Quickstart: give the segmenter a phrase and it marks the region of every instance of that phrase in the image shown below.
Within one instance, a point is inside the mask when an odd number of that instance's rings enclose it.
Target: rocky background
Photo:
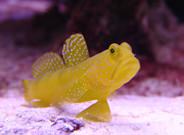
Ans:
[[[163,135],[167,134],[172,135],[173,133],[182,134],[184,126],[182,122],[183,118],[184,70],[184,10],[181,2],[172,0],[131,0],[127,1],[123,0],[103,0],[99,1],[87,0],[11,0],[0,0],[0,94],[1,98],[0,113],[0,134],[71,134],[84,134],[89,133],[93,134],[98,129],[98,134],[118,134],[122,130],[127,131],[121,134],[158,134]],[[50,108],[38,109],[26,107],[22,104],[26,104],[22,96],[23,92],[21,81],[26,78],[31,78],[31,64],[42,54],[47,51],[54,51],[60,54],[64,40],[71,34],[77,32],[83,33],[87,42],[91,56],[95,55],[108,47],[110,43],[115,42],[120,43],[123,41],[130,43],[134,52],[141,62],[141,69],[135,78],[115,93],[109,100],[113,111],[113,122],[104,124],[96,124],[77,119],[74,117],[80,109],[76,108],[74,104],[69,112],[63,109]],[[82,103],[79,108],[87,105]],[[163,130],[157,129],[159,126]],[[27,123],[26,127],[23,123]],[[16,120],[18,123],[16,127]],[[53,123],[60,123],[58,125]],[[145,118],[143,114],[146,114]]]

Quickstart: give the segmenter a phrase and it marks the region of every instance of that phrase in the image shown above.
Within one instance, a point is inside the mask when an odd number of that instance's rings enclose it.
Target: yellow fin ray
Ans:
[[[47,53],[46,53],[36,60],[32,66],[32,73],[33,77],[37,78],[43,75],[48,72],[54,72],[58,70],[63,68],[64,66],[64,64],[62,58],[57,54],[53,52],[49,52]]]
[[[110,121],[111,119],[111,114],[109,106],[107,102],[107,100],[99,100],[101,101],[96,101],[98,102],[94,104],[89,107],[83,111],[78,114],[77,117],[82,117],[87,120],[94,121]]]
[[[66,40],[64,45],[63,48],[62,53],[66,66],[72,66],[80,63],[85,60],[89,57],[88,49],[84,38],[82,34],[74,34],[72,35]]]

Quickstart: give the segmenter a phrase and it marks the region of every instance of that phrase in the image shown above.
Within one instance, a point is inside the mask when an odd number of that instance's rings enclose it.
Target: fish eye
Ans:
[[[115,52],[114,48],[111,48],[110,51],[112,54]]]
[[[118,45],[114,43],[110,45],[109,50],[110,53],[113,54],[113,57],[116,53],[117,55],[118,47],[120,45]]]

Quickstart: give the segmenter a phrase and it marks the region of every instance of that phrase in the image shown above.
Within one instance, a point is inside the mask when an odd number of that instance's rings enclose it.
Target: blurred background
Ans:
[[[86,40],[91,56],[92,56],[106,49],[112,42],[120,43],[124,41],[128,42],[132,47],[134,52],[141,62],[141,70],[134,79],[117,91],[117,94],[130,94],[146,96],[171,96],[169,97],[182,96],[184,93],[184,8],[182,1],[168,0],[99,0],[101,1],[93,0],[0,0],[0,95],[3,96],[14,91],[22,92],[21,80],[27,78],[31,78],[31,64],[41,55],[47,51],[54,51],[59,53],[66,38],[70,35],[77,32],[82,33]]]

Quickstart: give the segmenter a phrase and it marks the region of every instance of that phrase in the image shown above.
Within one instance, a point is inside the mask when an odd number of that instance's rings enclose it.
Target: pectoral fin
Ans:
[[[87,120],[98,122],[106,122],[111,120],[111,115],[109,106],[107,102],[107,100],[101,100],[96,103],[92,105],[85,110],[78,114],[77,117],[81,117]]]

